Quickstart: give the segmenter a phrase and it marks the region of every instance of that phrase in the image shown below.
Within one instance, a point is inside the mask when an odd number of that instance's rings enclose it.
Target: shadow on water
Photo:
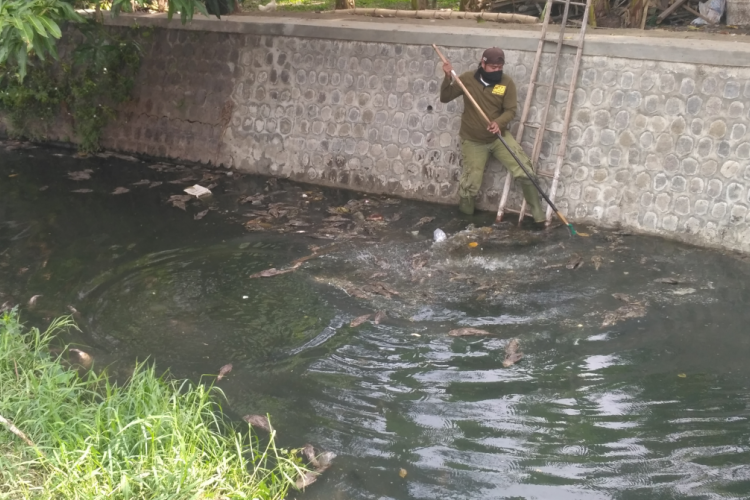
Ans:
[[[269,412],[289,447],[309,441],[339,454],[333,468],[298,499],[554,498],[559,499],[747,498],[750,494],[750,337],[747,333],[750,267],[744,258],[646,237],[600,230],[587,239],[569,239],[562,228],[537,234],[507,225],[484,230],[493,214],[469,218],[456,217],[453,208],[325,189],[205,168],[161,165],[113,157],[80,159],[53,150],[19,149],[0,152],[3,197],[0,201],[0,303],[22,304],[39,294],[35,308],[22,307],[26,319],[39,324],[72,309],[83,331],[65,339],[85,346],[100,364],[125,364],[149,356],[176,375],[195,379],[231,361],[235,369],[218,385],[226,392],[231,415]],[[185,211],[169,205],[169,198],[193,183],[215,184],[212,200],[187,202]],[[271,278],[249,279],[250,275],[272,267],[279,269],[333,242],[324,255],[306,262],[295,271]],[[526,357],[513,367],[503,368],[505,345],[516,337]],[[487,330],[486,337],[453,337],[448,332],[465,326]],[[384,310],[386,319],[350,327],[353,318]],[[448,241],[433,245],[430,235],[437,226],[449,233]],[[89,180],[73,181],[67,173],[91,169]],[[128,187],[127,193],[113,195],[115,187]]]

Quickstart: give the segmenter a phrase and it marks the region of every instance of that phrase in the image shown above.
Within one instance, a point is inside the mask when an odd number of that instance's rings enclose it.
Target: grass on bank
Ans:
[[[240,431],[224,418],[214,396],[221,396],[218,389],[167,379],[156,375],[153,367],[138,365],[126,385],[113,384],[103,375],[91,372],[83,376],[50,354],[49,345],[56,332],[73,326],[71,319],[58,319],[44,332],[23,327],[15,310],[3,314],[0,320],[0,415],[9,420],[34,443],[33,448],[11,432],[7,426],[0,424],[0,499],[192,499],[283,499],[301,471],[301,462],[295,451],[277,449],[272,436],[266,446],[250,433],[246,423]]]

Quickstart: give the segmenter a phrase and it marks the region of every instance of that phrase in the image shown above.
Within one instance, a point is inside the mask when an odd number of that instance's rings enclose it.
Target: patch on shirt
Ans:
[[[494,95],[504,95],[506,91],[506,86],[502,85],[495,85],[492,91],[493,96]]]

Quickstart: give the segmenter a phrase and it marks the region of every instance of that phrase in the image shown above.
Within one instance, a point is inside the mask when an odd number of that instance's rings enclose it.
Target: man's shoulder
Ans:
[[[513,80],[511,76],[505,73],[504,72],[501,82],[502,85],[510,86],[511,85],[515,86],[514,80]]]
[[[473,79],[476,72],[476,70],[470,70],[465,72],[464,72],[459,76],[461,80],[465,82],[466,81]]]

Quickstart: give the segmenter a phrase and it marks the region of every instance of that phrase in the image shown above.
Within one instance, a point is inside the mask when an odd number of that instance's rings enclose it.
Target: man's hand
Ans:
[[[488,131],[493,134],[498,134],[500,133],[500,129],[499,125],[495,122],[490,122],[490,123],[487,128]]]
[[[442,68],[447,78],[451,78],[451,74],[453,70],[452,65],[448,62],[444,62]]]

